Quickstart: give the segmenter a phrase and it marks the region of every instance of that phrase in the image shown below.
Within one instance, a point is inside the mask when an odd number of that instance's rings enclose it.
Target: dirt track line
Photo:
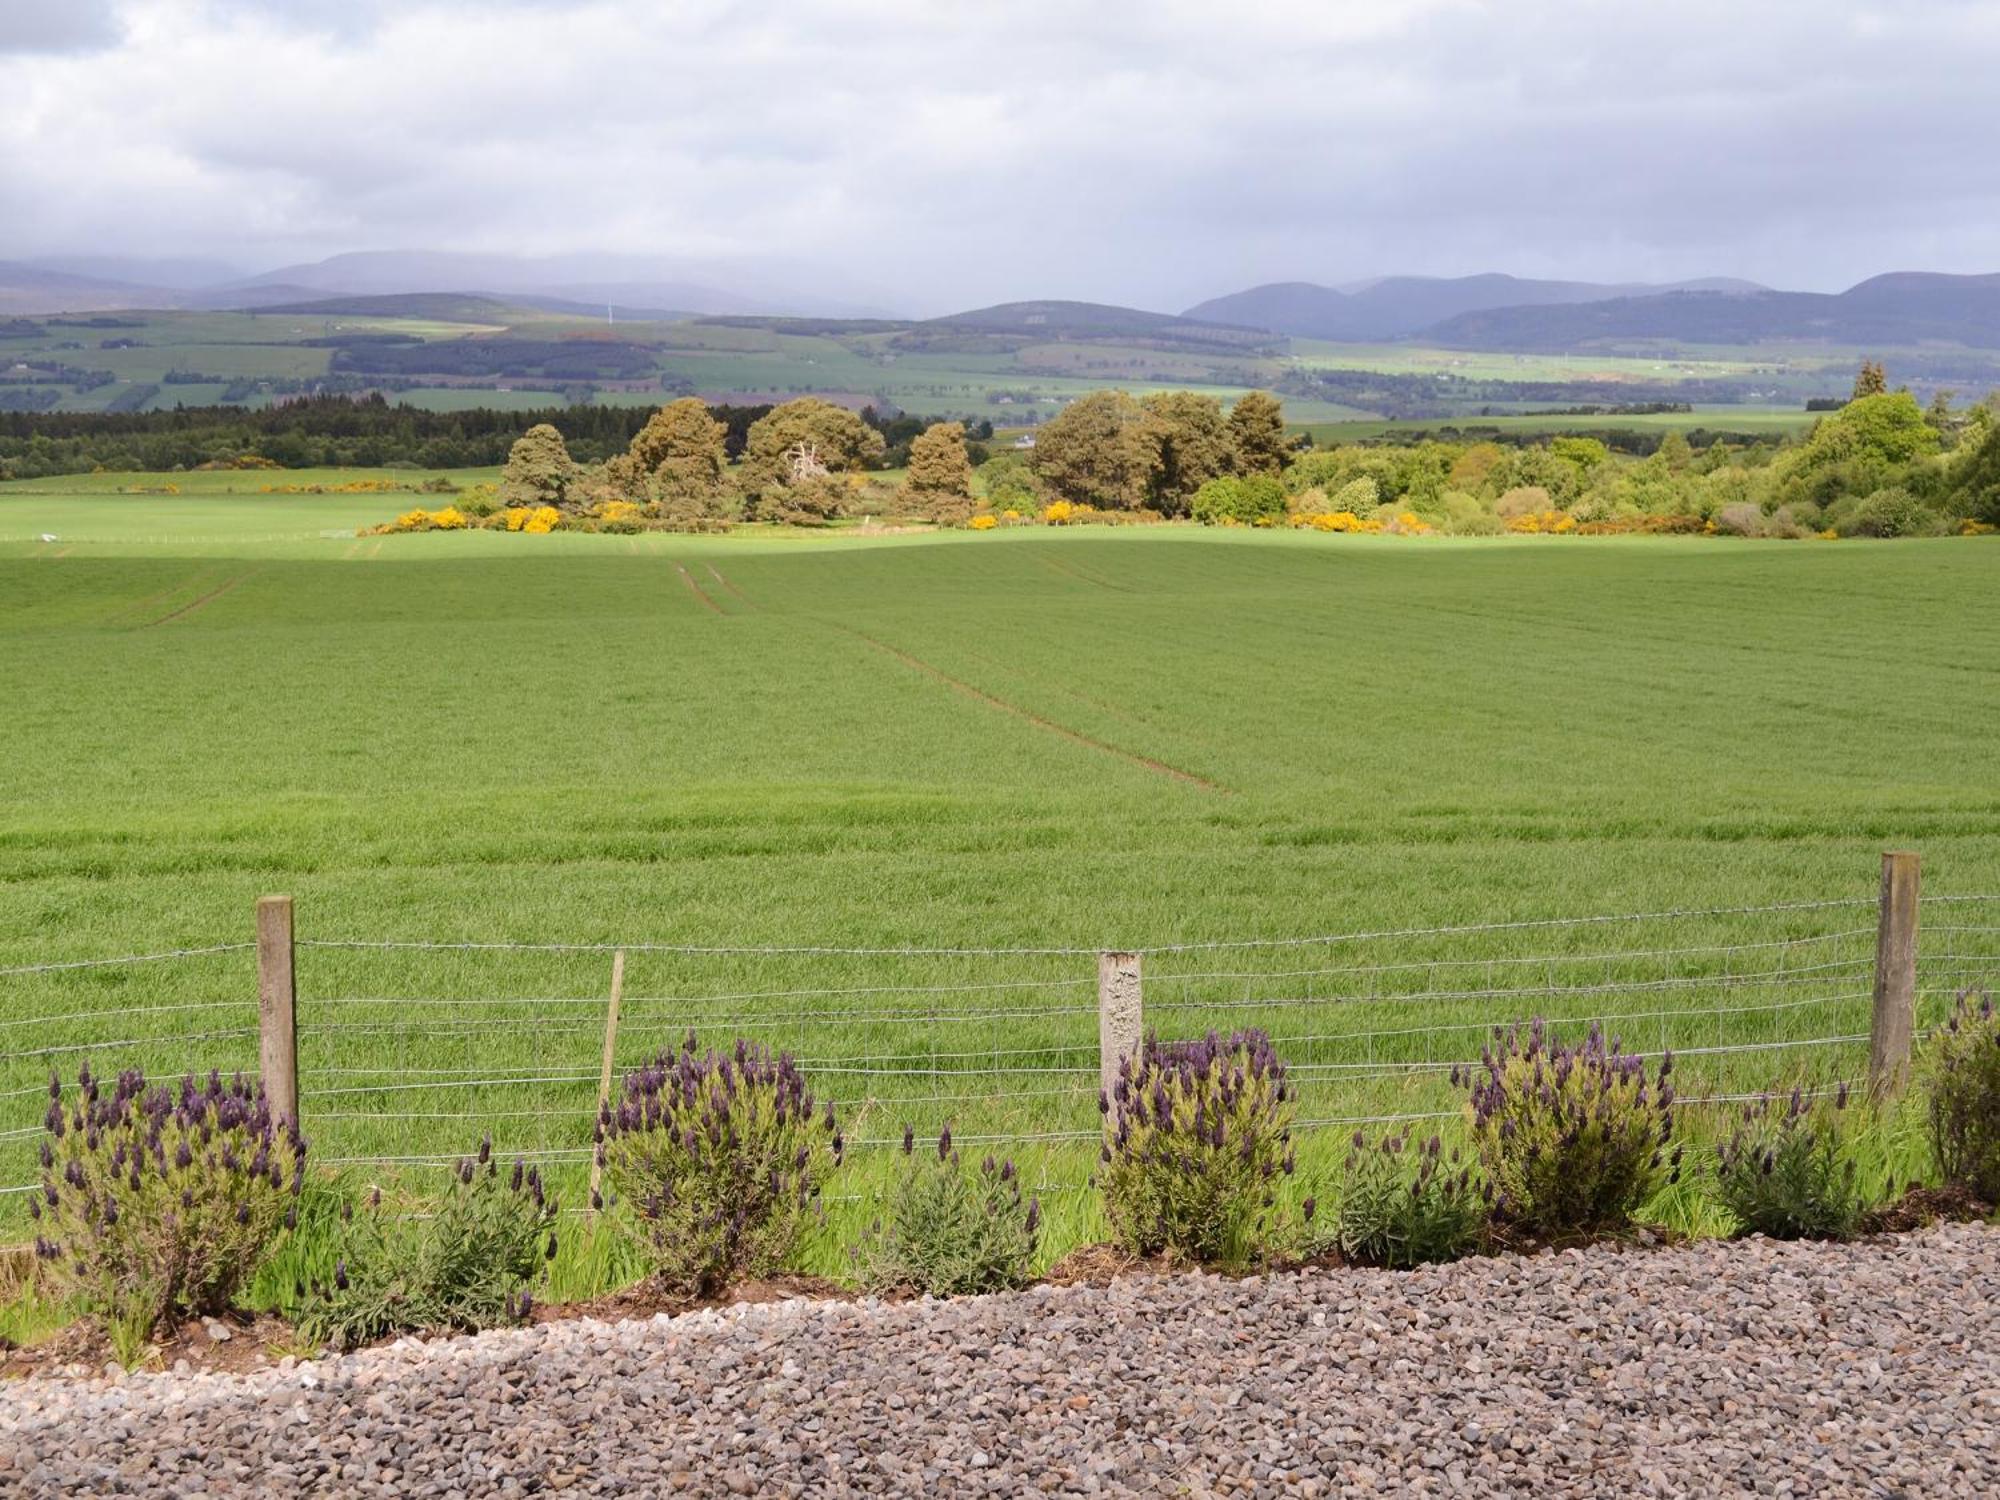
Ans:
[[[1041,559],[1045,565],[1058,573],[1092,585],[1121,592],[1132,592],[1130,588],[1099,577],[1075,565],[1045,554]]]
[[[1227,794],[1229,789],[1199,775],[1096,739],[1016,705],[952,676],[912,655],[851,627],[840,626],[856,638],[961,693],[1062,738],[1153,772],[1210,791]]]
[[[717,569],[713,564],[709,563],[705,565],[708,571],[718,584],[733,596],[750,607],[755,607],[735,584]]]
[[[711,611],[719,615],[725,614],[718,604],[706,593],[701,588],[687,568],[676,560],[674,566],[689,590],[699,602]]]
[[[185,605],[179,607],[165,615],[134,628],[139,629],[154,628],[191,615],[234,589],[253,575],[246,573],[225,582],[216,588]]]

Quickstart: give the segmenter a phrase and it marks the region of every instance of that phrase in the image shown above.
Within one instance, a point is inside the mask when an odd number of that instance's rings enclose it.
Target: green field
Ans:
[[[1532,1015],[1620,1017],[1630,1040],[1685,1049],[1684,1095],[1854,1074],[1865,1029],[1875,867],[1884,847],[1920,848],[1934,896],[2000,893],[2000,546],[1971,541],[1773,545],[1700,539],[1391,539],[1158,528],[896,536],[350,536],[409,497],[33,494],[0,488],[0,753],[0,968],[245,942],[257,895],[293,893],[303,939],[585,945],[568,949],[303,947],[299,972],[304,1113],[320,1158],[414,1181],[485,1130],[573,1175],[586,1143],[612,945],[827,949],[792,953],[632,952],[619,1060],[630,1064],[692,1025],[718,1041],[741,1031],[799,1051],[842,1106],[856,1158],[835,1188],[844,1225],[863,1217],[905,1120],[1018,1154],[1051,1193],[1051,1253],[1098,1229],[1084,1184],[1095,1122],[1094,949],[1146,948],[1149,1017],[1166,1033],[1261,1023],[1300,1069],[1312,1174],[1335,1160],[1350,1120],[1450,1111],[1440,1064],[1475,1055],[1485,1025]],[[171,961],[0,977],[0,1186],[26,1182],[49,1067],[254,1065],[251,955],[241,949]],[[1958,978],[2000,972],[2000,901],[1941,906],[1925,950],[1927,1017]],[[1797,909],[1485,931],[1486,923],[1804,903]],[[1391,934],[1292,947],[1167,950],[1173,944]]]

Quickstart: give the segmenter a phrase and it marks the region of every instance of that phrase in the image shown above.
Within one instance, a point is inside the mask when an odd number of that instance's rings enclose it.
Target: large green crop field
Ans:
[[[694,1025],[709,1039],[747,1033],[799,1051],[842,1107],[857,1151],[836,1196],[865,1198],[905,1120],[1014,1151],[1051,1190],[1055,1249],[1091,1232],[1096,948],[1146,948],[1148,1018],[1165,1033],[1261,1023],[1299,1068],[1317,1171],[1355,1120],[1451,1110],[1439,1065],[1476,1054],[1484,1026],[1529,1015],[1614,1017],[1630,1039],[1684,1049],[1684,1094],[1852,1075],[1866,1026],[1876,858],[1884,847],[1919,848],[1933,896],[2000,893],[2000,547],[1987,542],[1796,543],[1560,538],[1463,541],[1149,529],[894,536],[351,536],[409,497],[0,493],[0,1186],[25,1182],[50,1066],[253,1066],[256,998],[249,952],[30,974],[12,967],[246,942],[257,895],[297,897],[303,1108],[319,1155],[379,1174],[465,1149],[488,1127],[503,1146],[575,1164],[587,1143],[612,946],[631,945],[619,1058],[629,1064]],[[1926,1014],[1956,979],[2000,970],[2000,902],[1965,901],[1926,912]],[[1412,930],[1688,909],[1706,915],[1434,934]],[[579,945],[562,948],[327,948],[330,940]],[[1288,947],[1174,946],[1377,933]]]

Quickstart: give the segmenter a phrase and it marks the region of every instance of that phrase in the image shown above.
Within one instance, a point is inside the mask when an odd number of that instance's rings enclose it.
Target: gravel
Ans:
[[[944,1302],[785,1302],[613,1324],[579,1320],[461,1340],[418,1341],[253,1374],[30,1380],[0,1394],[0,1493],[176,1495],[805,1494],[1092,1494],[1995,1495],[2000,1486],[2000,1230],[1961,1225],[1843,1247],[1711,1242],[1677,1250],[1593,1250],[1477,1260],[1410,1274],[1320,1271],[1245,1280],[1136,1274],[1111,1283]]]

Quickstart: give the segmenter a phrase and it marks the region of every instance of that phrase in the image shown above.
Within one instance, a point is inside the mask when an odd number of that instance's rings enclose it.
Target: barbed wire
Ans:
[[[229,943],[113,957],[40,963],[0,968],[0,978],[34,974],[159,962],[249,950],[257,945],[252,942]]]

